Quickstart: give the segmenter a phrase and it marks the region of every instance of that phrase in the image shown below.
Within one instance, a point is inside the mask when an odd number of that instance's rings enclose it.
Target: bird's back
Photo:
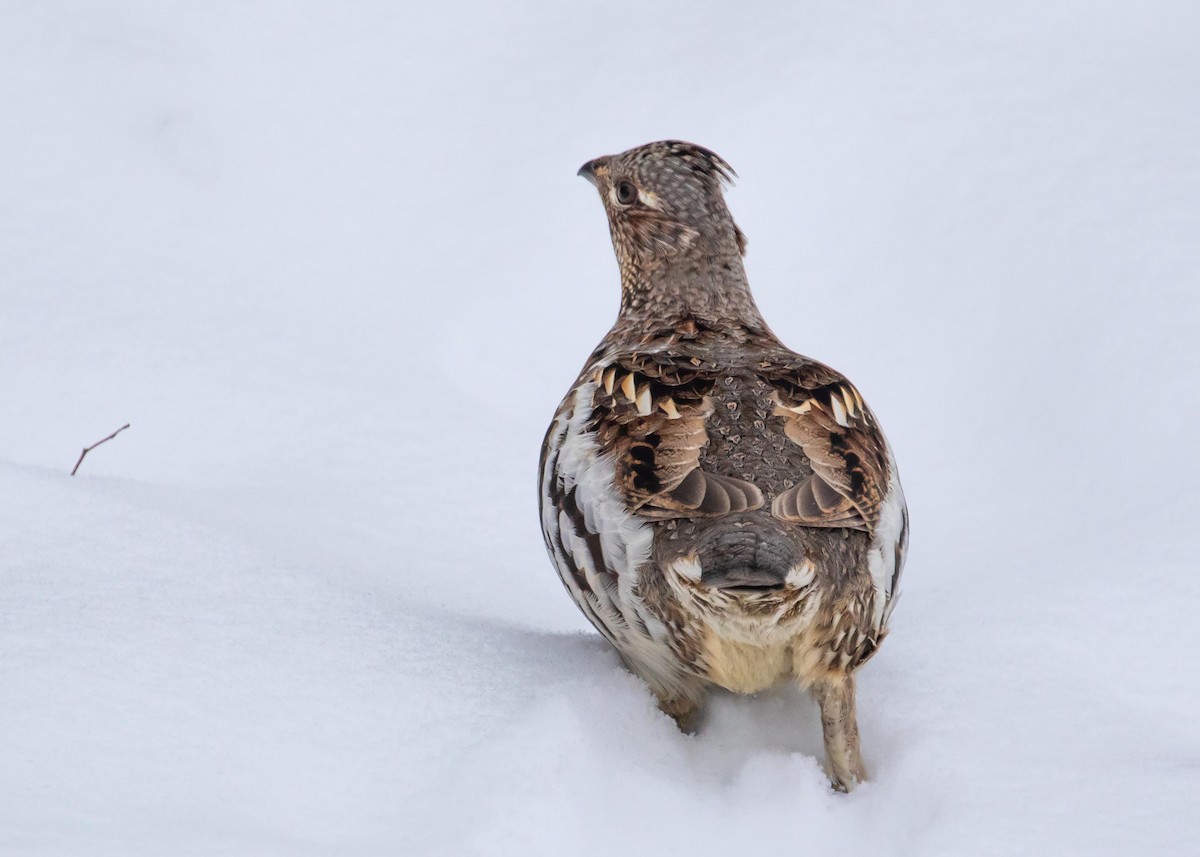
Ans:
[[[812,557],[823,557],[822,567],[842,573],[824,575],[826,588],[838,587],[848,576],[846,570],[866,567],[866,533],[781,520],[772,514],[771,501],[814,475],[812,462],[801,447],[786,435],[786,420],[778,414],[780,399],[800,377],[815,386],[849,383],[826,366],[789,351],[772,338],[747,341],[742,336],[707,347],[700,371],[711,403],[705,423],[707,442],[699,452],[700,469],[739,478],[759,488],[765,501],[756,509],[720,517],[682,517],[656,526],[657,561],[664,568],[681,557],[696,554],[708,581],[757,581],[765,589],[773,582],[782,583],[789,571]],[[694,353],[688,348],[675,350],[675,358],[690,364]]]
[[[586,483],[583,491],[594,501],[594,480],[611,485],[603,514],[582,509],[577,498],[543,492],[543,502],[581,511],[573,517],[551,514],[548,539],[595,546],[575,564],[573,595],[595,624],[604,624],[611,639],[645,623],[645,616],[705,634],[786,643],[817,621],[834,628],[841,613],[851,612],[863,630],[859,648],[844,654],[855,663],[869,657],[885,629],[880,619],[894,587],[895,567],[886,569],[882,588],[871,565],[871,522],[879,517],[869,498],[887,478],[887,446],[856,389],[837,371],[786,349],[770,332],[688,321],[630,339],[617,327],[596,351],[564,404],[571,416],[558,436],[552,428],[543,451],[543,466],[556,470],[564,485]],[[622,591],[620,570],[611,579],[593,574],[607,592],[597,593],[578,566],[612,565],[602,549],[615,532],[637,532],[649,545],[643,565],[623,571],[638,584]],[[565,473],[564,467],[580,468],[577,450],[589,449],[585,472]]]

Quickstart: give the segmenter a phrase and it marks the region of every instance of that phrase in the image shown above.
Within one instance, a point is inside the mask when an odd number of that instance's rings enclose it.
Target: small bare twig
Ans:
[[[127,423],[106,437],[90,446],[85,447],[82,451],[70,475],[75,476],[87,453],[96,447],[114,438],[121,432],[131,427],[130,424]]]

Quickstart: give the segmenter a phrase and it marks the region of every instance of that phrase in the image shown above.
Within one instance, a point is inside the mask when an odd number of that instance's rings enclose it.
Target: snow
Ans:
[[[713,3],[498,4],[60,2],[3,5],[0,15],[0,715],[0,854],[726,854],[762,846],[793,854],[1196,854],[1200,797],[1198,487],[1200,268],[1200,8],[1186,2],[804,2],[737,10]],[[729,203],[749,239],[748,271],[764,314],[786,342],[847,372],[883,420],[898,456],[915,529],[888,644],[860,676],[860,715],[871,782],[849,795],[831,794],[821,773],[816,709],[801,693],[716,699],[702,734],[682,737],[573,607],[544,555],[535,508],[536,451],[557,402],[616,312],[617,275],[599,202],[574,172],[585,159],[667,136],[711,146],[741,173]],[[93,451],[71,479],[78,451],[128,421],[133,428]]]

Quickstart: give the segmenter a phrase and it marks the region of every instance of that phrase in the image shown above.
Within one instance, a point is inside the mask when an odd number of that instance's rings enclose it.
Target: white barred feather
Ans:
[[[649,562],[653,540],[652,524],[631,514],[615,488],[615,466],[600,453],[593,434],[588,431],[596,385],[588,380],[575,390],[568,407],[561,411],[547,438],[546,464],[541,488],[542,521],[550,554],[568,592],[591,621],[659,692],[674,692],[680,673],[678,661],[669,645],[667,628],[643,604],[636,591],[641,568]],[[558,509],[554,501],[556,486],[564,493],[574,492],[574,498],[588,533],[578,532],[570,516]],[[586,541],[587,534],[598,536],[605,568],[596,568]],[[582,590],[571,567],[583,574],[589,591]],[[560,553],[559,544],[570,556]]]

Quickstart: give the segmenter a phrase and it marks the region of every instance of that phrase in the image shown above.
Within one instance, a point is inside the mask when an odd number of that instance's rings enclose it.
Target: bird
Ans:
[[[667,139],[588,161],[577,172],[594,185],[603,204],[622,282],[619,314],[554,414],[541,448],[538,481],[540,521],[547,549],[563,585],[583,614],[652,691],[660,708],[686,732],[693,731],[713,688],[751,695],[788,683],[810,690],[821,712],[826,772],[834,789],[848,791],[866,779],[856,714],[855,672],[875,654],[887,633],[908,546],[908,513],[892,449],[860,392],[842,373],[787,348],[766,324],[752,296],[743,262],[748,242],[729,211],[723,191],[737,173],[709,148]]]

